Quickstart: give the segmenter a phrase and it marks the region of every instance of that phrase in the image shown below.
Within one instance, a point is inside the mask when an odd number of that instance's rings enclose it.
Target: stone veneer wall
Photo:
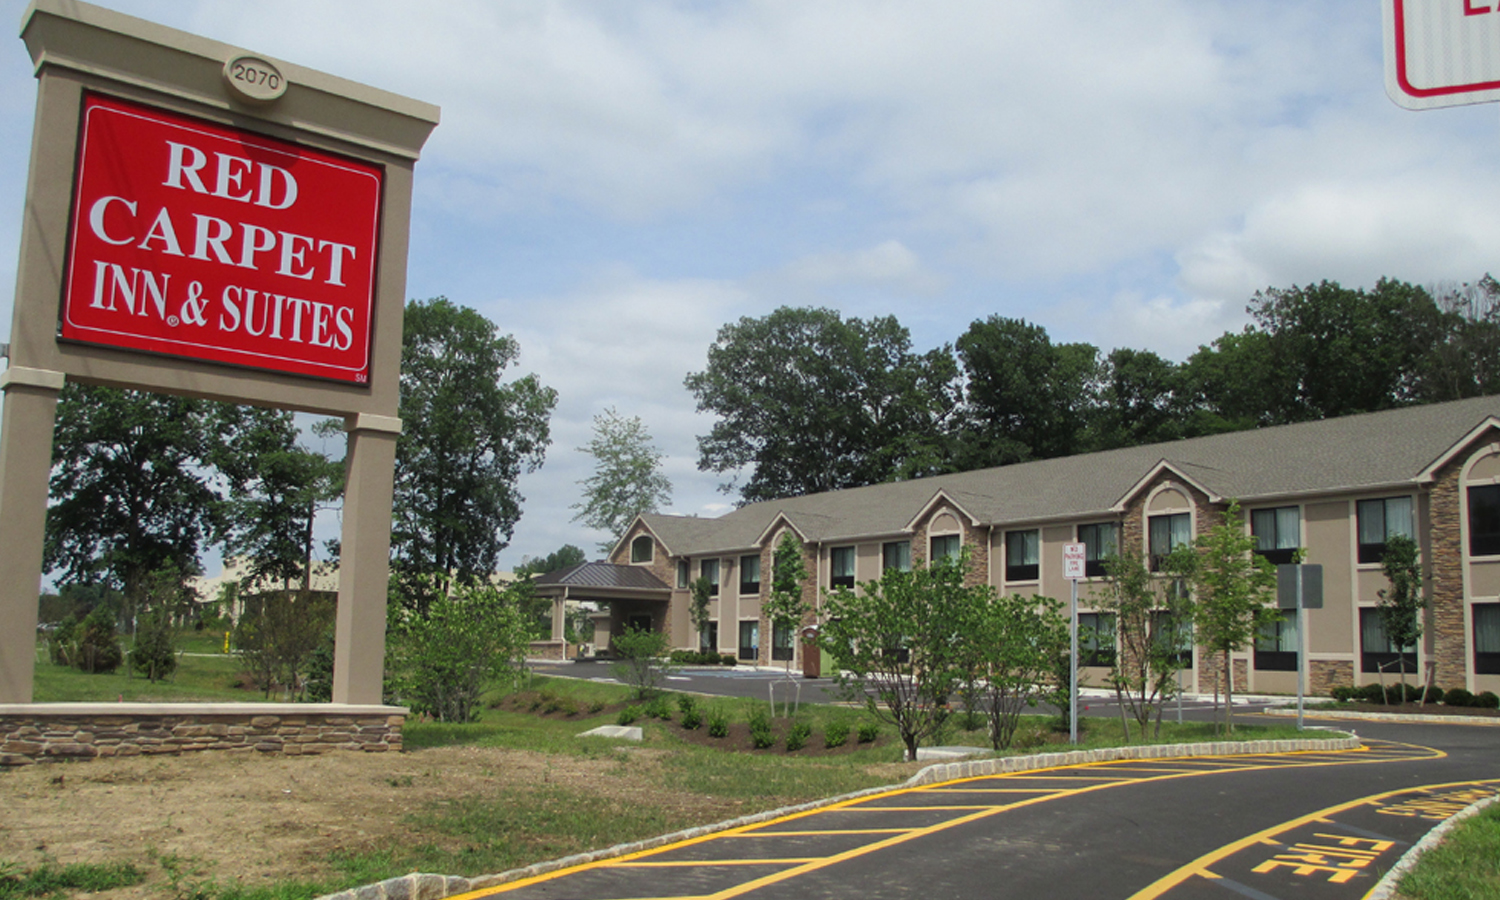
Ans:
[[[1307,694],[1330,697],[1333,687],[1354,685],[1354,662],[1350,660],[1315,660],[1309,660]]]
[[[1464,627],[1464,589],[1463,576],[1464,554],[1461,535],[1460,472],[1472,453],[1462,452],[1438,474],[1430,492],[1430,520],[1431,560],[1426,563],[1431,579],[1431,643],[1435,683],[1445,688],[1466,686],[1467,652]],[[1487,435],[1481,440],[1493,440],[1493,435]]]
[[[0,705],[0,767],[18,766],[46,760],[86,759],[208,751],[254,752],[287,755],[313,754],[336,750],[372,752],[399,751],[402,746],[401,729],[408,711],[402,707],[331,704],[208,704],[60,703]]]

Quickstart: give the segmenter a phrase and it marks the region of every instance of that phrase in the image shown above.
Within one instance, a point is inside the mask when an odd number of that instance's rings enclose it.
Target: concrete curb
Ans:
[[[1432,724],[1459,724],[1463,725],[1500,726],[1500,717],[1390,713],[1317,709],[1310,709],[1303,711],[1306,717],[1354,720]],[[1296,717],[1296,709],[1273,708],[1261,711],[1265,715],[1279,717]]]
[[[437,900],[457,894],[480,890],[568,868],[634,853],[890,791],[961,779],[1119,760],[1214,756],[1234,756],[1273,753],[1342,751],[1359,749],[1362,745],[1357,736],[1342,739],[1300,740],[1274,740],[1155,745],[1048,753],[1029,756],[981,759],[928,765],[900,784],[871,788],[834,797],[747,815],[742,817],[540,863],[500,873],[469,878],[432,874],[414,873],[320,897],[315,900]]]
[[[1478,813],[1487,807],[1500,801],[1500,797],[1489,797],[1474,803],[1439,824],[1407,851],[1364,898],[1364,900],[1388,900],[1395,894],[1400,880],[1416,863],[1423,854],[1443,841],[1451,830],[1460,822]]]

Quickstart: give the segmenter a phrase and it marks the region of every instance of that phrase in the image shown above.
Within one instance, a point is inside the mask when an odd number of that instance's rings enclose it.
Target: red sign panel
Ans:
[[[63,297],[61,338],[70,340],[357,383],[368,381],[383,170],[272,138],[118,100],[89,95],[84,104]]]

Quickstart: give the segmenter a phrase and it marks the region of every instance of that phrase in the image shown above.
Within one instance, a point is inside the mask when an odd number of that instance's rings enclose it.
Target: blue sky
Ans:
[[[546,465],[520,482],[526,509],[503,565],[574,543],[592,551],[601,537],[569,521],[591,461],[578,450],[604,406],[641,417],[663,451],[675,491],[670,512],[713,516],[729,506],[717,475],[697,471],[696,436],[711,427],[682,386],[722,324],[787,304],[831,306],[850,316],[897,315],[922,350],[954,340],[973,321],[996,313],[1040,322],[1056,339],[1152,349],[1175,360],[1246,320],[1243,307],[1257,289],[1328,279],[1365,286],[1384,275],[1425,284],[1500,274],[1500,116],[1493,104],[1411,113],[1384,96],[1380,5],[1372,0],[1180,2],[704,2],[391,2],[106,0],[102,5],[442,106],[442,119],[417,167],[407,296],[448,298],[477,309],[521,342],[520,372],[534,372],[560,393]],[[34,97],[29,60],[18,38],[0,58],[0,247],[17,248]],[[0,252],[0,342],[9,334],[16,251]],[[0,0],[14,27],[26,5]]]

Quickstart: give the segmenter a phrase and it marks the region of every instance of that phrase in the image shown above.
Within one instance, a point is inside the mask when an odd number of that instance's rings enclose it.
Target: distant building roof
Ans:
[[[640,566],[620,565],[603,562],[585,562],[572,567],[545,574],[535,579],[534,584],[537,588],[557,587],[572,588],[587,588],[631,591],[668,592],[670,587],[648,569]]]
[[[824,542],[909,533],[911,520],[941,491],[980,524],[993,526],[1117,515],[1127,496],[1160,465],[1169,465],[1213,496],[1250,502],[1274,498],[1416,486],[1426,469],[1489,418],[1500,419],[1500,395],[1182,440],[753,503],[716,518],[646,514],[640,518],[675,556],[745,551],[758,547],[768,529],[781,515],[809,541]]]

